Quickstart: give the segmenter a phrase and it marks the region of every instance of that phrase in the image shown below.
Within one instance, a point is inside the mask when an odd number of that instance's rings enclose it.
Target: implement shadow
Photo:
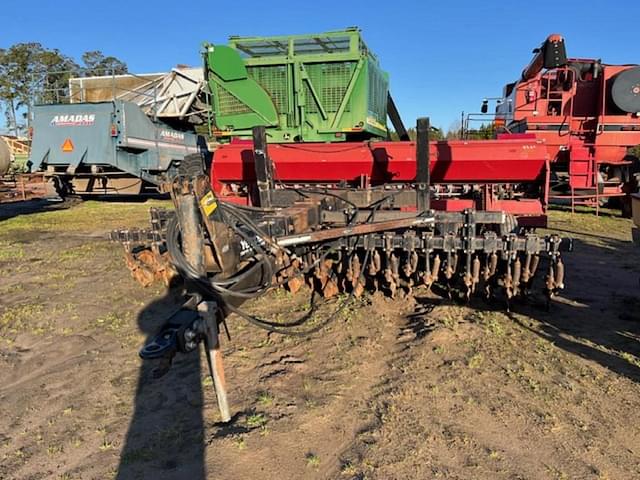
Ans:
[[[30,199],[32,200],[5,202],[0,203],[0,221],[7,220],[19,216],[58,210],[68,209],[72,204],[71,202],[56,201],[52,201],[45,199]]]
[[[510,317],[520,325],[568,352],[593,361],[614,372],[640,383],[640,249],[632,243],[600,236],[579,234],[585,239],[574,239],[574,252],[563,256],[566,269],[566,290],[562,292],[562,298],[552,304],[550,311],[542,311],[529,305],[514,308],[515,312],[522,313],[539,321],[541,325],[535,326],[514,315]]]
[[[544,270],[539,272],[533,286],[534,295],[525,300],[519,299],[510,301],[509,318],[520,326],[566,351],[599,364],[604,367],[635,382],[640,382],[640,249],[631,243],[595,235],[580,234],[582,239],[574,239],[574,251],[563,255],[566,273],[565,280],[566,288],[548,309],[541,293],[544,285]],[[407,317],[409,327],[423,331],[429,326],[427,322],[430,311],[437,305],[464,304],[464,301],[448,300],[444,288],[432,290],[438,298],[416,297],[417,311]],[[473,296],[469,305],[473,310],[491,312],[499,311],[506,312],[506,303],[503,299],[487,302]]]
[[[43,198],[5,202],[0,202],[0,222],[6,220],[16,217],[21,216],[60,210],[66,210],[82,203],[84,200],[78,197],[68,197],[63,200],[59,198]],[[112,195],[94,196],[86,200],[99,201],[105,203],[144,203],[148,200],[163,200],[168,198],[168,194],[145,194],[143,195]]]
[[[539,321],[539,325],[533,326],[521,318],[511,315],[515,322],[566,351],[595,362],[612,371],[640,383],[640,366],[637,360],[640,356],[640,292],[638,281],[640,277],[640,249],[630,242],[613,239],[598,235],[564,231],[568,233],[575,233],[581,237],[574,240],[574,251],[563,256],[566,269],[566,289],[559,300],[553,303],[549,312],[525,305],[515,310]]]
[[[134,410],[120,458],[116,479],[120,480],[139,479],[183,479],[202,480],[206,479],[204,443],[203,398],[199,350],[176,356],[170,370],[160,378],[155,378],[163,366],[153,360],[142,360],[136,392]],[[151,303],[138,315],[139,328],[149,336],[147,340],[157,332],[167,318],[181,306],[179,292],[175,288],[164,297]]]

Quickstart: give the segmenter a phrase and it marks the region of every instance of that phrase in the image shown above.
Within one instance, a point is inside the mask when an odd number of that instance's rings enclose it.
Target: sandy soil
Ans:
[[[123,264],[119,247],[104,240],[104,234],[116,226],[144,225],[149,204],[87,203],[70,206],[35,204],[18,212],[0,209],[0,272],[0,478],[5,479],[308,479],[640,479],[640,251],[630,243],[630,222],[619,218],[553,212],[552,227],[575,238],[575,252],[566,255],[567,289],[548,312],[535,302],[513,304],[511,313],[477,299],[463,306],[418,291],[415,298],[392,300],[375,294],[348,306],[328,328],[308,338],[269,336],[233,316],[228,319],[232,341],[224,341],[225,364],[234,416],[231,425],[220,424],[213,389],[198,354],[180,357],[165,377],[153,379],[153,364],[139,360],[137,350],[175,306],[176,298],[157,285],[144,290],[131,279]],[[308,295],[278,291],[249,305],[252,312],[286,318],[307,307]]]

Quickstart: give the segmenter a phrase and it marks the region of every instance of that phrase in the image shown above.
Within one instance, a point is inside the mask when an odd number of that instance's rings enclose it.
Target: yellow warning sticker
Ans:
[[[63,152],[67,153],[72,152],[73,152],[74,148],[74,146],[70,138],[67,138],[64,142],[61,148]]]
[[[202,209],[207,217],[208,217],[215,211],[217,207],[217,203],[213,194],[210,190],[200,201]]]

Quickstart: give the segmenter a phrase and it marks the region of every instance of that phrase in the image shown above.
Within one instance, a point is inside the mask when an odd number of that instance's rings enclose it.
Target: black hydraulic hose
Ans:
[[[229,305],[229,310],[238,315],[253,325],[272,333],[301,337],[310,335],[322,329],[332,322],[354,297],[355,287],[350,293],[346,300],[339,305],[333,313],[328,316],[321,322],[315,326],[303,331],[296,331],[287,329],[289,324],[278,324],[261,319],[245,312],[233,306]],[[367,250],[361,271],[357,283],[360,283],[364,275],[365,269],[369,261],[371,250]],[[313,307],[304,315],[305,323],[313,311]]]
[[[226,294],[248,299],[258,297],[265,289],[245,293],[221,287],[217,282],[204,279],[187,261],[179,245],[178,238],[180,233],[176,216],[167,224],[167,248],[176,267],[185,278],[195,281],[197,286],[203,289],[207,293],[219,297]],[[290,330],[307,322],[316,309],[314,300],[316,292],[312,292],[311,307],[304,315],[294,321],[285,323],[273,322],[259,318],[225,302],[225,308],[239,316],[255,326],[273,333],[296,336],[307,336],[320,330],[330,323],[354,296],[354,289],[348,297],[335,311],[316,326],[302,331]],[[357,282],[361,281],[370,256],[370,250],[368,250]],[[248,270],[238,275],[223,281],[237,280],[242,276],[247,275],[250,270],[262,264],[257,263]],[[330,251],[322,257],[326,258]],[[269,261],[264,262],[270,265]]]
[[[330,324],[353,297],[356,289],[354,288],[349,294],[346,300],[330,315],[322,322],[315,326],[309,329],[301,331],[293,331],[286,329],[285,324],[276,324],[247,313],[229,304],[229,310],[257,327],[272,333],[277,333],[283,335],[288,335],[301,337],[313,334]],[[367,249],[356,285],[363,281],[362,280],[371,255],[371,250]],[[381,201],[373,207],[373,212],[381,207],[383,202]],[[312,308],[303,318],[308,317],[313,311],[313,302],[311,302]],[[311,295],[312,301],[314,292]]]
[[[354,296],[355,287],[350,293],[347,299],[330,315],[317,325],[309,329],[302,331],[293,331],[289,329],[294,324],[301,324],[306,322],[314,310],[314,305],[313,300],[315,292],[312,292],[311,309],[302,317],[296,321],[285,324],[278,324],[259,318],[231,305],[228,305],[229,310],[238,315],[253,325],[272,333],[301,337],[310,335],[320,330],[333,321],[336,317]],[[357,280],[356,285],[362,282],[367,265],[369,263],[371,250],[369,248],[365,255],[364,261]],[[374,206],[374,211],[380,208],[383,202],[380,202]],[[326,258],[327,252],[322,258]],[[354,242],[358,240],[354,239]]]
[[[197,286],[215,297],[229,296],[244,299],[256,298],[272,287],[281,285],[272,283],[273,265],[267,258],[269,254],[264,248],[234,223],[229,222],[234,231],[251,245],[260,255],[259,261],[242,272],[222,280],[208,279],[190,265],[180,247],[179,237],[180,232],[176,215],[167,223],[167,249],[180,273],[186,278],[195,282]],[[225,301],[225,307],[253,325],[272,333],[302,337],[313,334],[330,324],[355,295],[355,286],[347,298],[336,310],[317,325],[306,330],[292,330],[308,321],[315,310],[315,294],[313,290],[310,303],[311,307],[304,315],[294,321],[285,323],[273,322],[252,315]],[[242,211],[240,207],[226,202],[219,202],[223,212],[231,214],[258,237],[276,249],[281,248]],[[234,290],[233,286],[254,272],[254,268],[266,268],[268,281],[256,287]],[[359,209],[355,204],[327,191],[317,191],[302,189],[292,189],[305,196],[302,192],[332,196],[353,206],[355,211],[347,224],[351,224],[357,217]],[[356,284],[361,284],[372,251],[368,248]],[[334,250],[330,249],[302,272],[298,272],[297,276],[304,275],[328,256]],[[372,214],[389,198],[393,197],[395,193],[391,194],[372,204],[373,209]]]
[[[268,234],[261,229],[248,217],[243,212],[236,210],[236,207],[229,203],[225,203],[221,202],[220,204],[223,211],[230,214],[239,220],[257,236],[261,238],[265,243],[276,249],[281,249]],[[245,237],[244,233],[233,225],[231,225],[235,231],[251,244],[254,243],[252,239]],[[259,250],[265,251],[262,247],[255,243]]]
[[[179,241],[180,231],[178,227],[178,222],[176,216],[167,223],[167,249],[175,266],[184,277],[208,289],[213,289],[219,296],[224,294],[247,299],[255,297],[262,291],[266,291],[270,286],[270,281],[273,273],[273,269],[270,262],[265,260],[264,256],[260,258],[259,262],[245,271],[235,276],[224,279],[222,283],[204,278],[187,260],[180,247]],[[252,273],[254,268],[266,266],[267,273],[265,277],[269,280],[269,284],[242,290],[234,290],[226,288],[222,285],[228,285],[232,283],[237,283]]]

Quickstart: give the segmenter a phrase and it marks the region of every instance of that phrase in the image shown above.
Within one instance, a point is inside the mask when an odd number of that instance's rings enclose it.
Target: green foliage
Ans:
[[[430,135],[430,140],[434,141],[443,140],[445,137],[443,131],[439,128],[431,126]],[[411,127],[407,129],[407,132],[411,141],[415,141],[416,137],[416,131],[415,127]],[[398,133],[394,131],[390,131],[390,137],[392,141],[398,141],[399,137]]]
[[[28,123],[28,111],[34,103],[60,103],[68,101],[68,82],[71,77],[105,74],[120,74],[128,72],[126,64],[115,57],[106,56],[99,51],[89,51],[82,55],[83,66],[78,65],[75,60],[56,49],[49,49],[36,42],[14,44],[6,49],[0,49],[0,104],[3,108],[8,128],[16,135],[24,134]]]
[[[486,140],[495,138],[495,125],[492,123],[485,124],[483,123],[478,129],[474,130],[469,130],[467,133],[467,138],[471,140]]]
[[[106,56],[100,51],[87,51],[82,56],[82,61],[84,65],[84,76],[91,76],[114,75],[124,74],[128,72],[127,64],[123,62],[115,57],[111,56]]]
[[[25,128],[26,110],[31,104],[35,92],[42,93],[66,84],[68,77],[60,74],[59,72],[71,70],[78,67],[71,58],[64,55],[56,49],[48,50],[39,43],[31,43],[18,43],[6,49],[0,50],[0,102],[3,103],[8,126],[17,134]],[[44,83],[42,80],[47,72],[58,72],[53,74]]]

